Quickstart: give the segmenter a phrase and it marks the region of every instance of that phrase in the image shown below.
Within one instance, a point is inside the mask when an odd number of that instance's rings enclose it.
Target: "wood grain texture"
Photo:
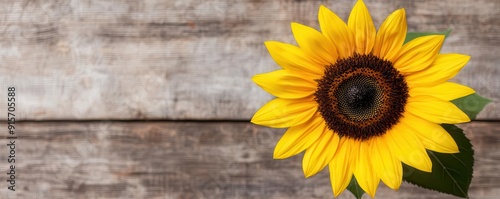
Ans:
[[[17,190],[14,194],[5,188],[6,182],[1,183],[0,198],[27,198],[34,199],[51,198],[55,199],[64,198],[86,199],[101,198],[152,198],[156,199],[189,198],[240,199],[255,198],[277,199],[282,198],[302,198],[321,199],[332,198],[328,174],[326,170],[308,179],[304,179],[301,166],[301,155],[283,160],[273,160],[272,155],[275,144],[283,133],[283,129],[273,129],[257,126],[247,123],[222,123],[136,122],[132,123],[116,122],[81,122],[75,123],[21,123],[17,125],[19,138],[17,142]],[[500,174],[498,173],[500,156],[500,123],[474,122],[461,126],[474,145],[476,162],[474,169],[474,176],[469,193],[472,198],[497,198],[500,193]],[[397,193],[380,184],[376,198],[455,198],[423,189],[404,183]],[[3,154],[0,158],[0,168],[6,169],[6,158]],[[351,194],[346,192],[337,198],[353,198]],[[5,147],[0,150],[5,153]]]
[[[294,43],[289,25],[293,20],[317,28],[317,12],[320,4],[324,4],[336,12],[341,18],[346,19],[354,3],[350,0],[327,1],[305,0],[301,1],[285,0],[272,1],[252,0],[188,0],[182,1],[160,0],[137,1],[127,0],[99,0],[77,1],[43,0],[23,0],[19,1],[0,1],[0,84],[5,85],[0,92],[0,99],[6,99],[5,86],[14,86],[18,89],[19,119],[45,120],[52,119],[249,119],[256,110],[272,97],[251,82],[250,78],[257,73],[269,72],[278,68],[266,51],[263,43],[266,39]],[[377,27],[394,10],[405,6],[410,31],[438,31],[452,28],[453,32],[443,48],[443,52],[456,52],[472,55],[469,65],[453,80],[474,87],[480,94],[495,100],[479,115],[478,119],[500,119],[500,107],[499,53],[500,39],[500,2],[496,0],[460,0],[372,1],[366,0]]]

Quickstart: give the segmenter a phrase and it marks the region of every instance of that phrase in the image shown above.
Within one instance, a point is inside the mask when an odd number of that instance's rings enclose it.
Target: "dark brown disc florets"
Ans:
[[[344,136],[358,140],[367,140],[372,137],[382,135],[398,122],[404,112],[404,108],[406,104],[408,96],[408,88],[403,76],[395,69],[390,61],[383,60],[371,54],[367,55],[362,55],[356,54],[348,58],[340,59],[333,65],[327,66],[324,74],[322,78],[318,80],[318,88],[315,94],[315,99],[319,105],[319,111],[330,129],[342,136]]]

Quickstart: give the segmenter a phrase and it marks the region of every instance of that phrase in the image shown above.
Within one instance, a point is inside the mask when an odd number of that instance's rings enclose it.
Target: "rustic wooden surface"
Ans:
[[[49,123],[18,123],[19,134],[18,149],[18,173],[17,190],[14,194],[3,187],[7,183],[1,182],[0,198],[58,199],[67,198],[83,199],[104,198],[151,198],[160,199],[181,198],[246,199],[302,198],[321,199],[332,198],[327,169],[308,179],[304,179],[301,166],[301,155],[285,160],[272,160],[272,152],[275,144],[282,134],[284,130],[260,127],[244,122],[223,123],[203,122],[99,122]],[[500,174],[497,169],[500,158],[500,123],[488,122],[473,122],[462,126],[474,146],[476,163],[474,169],[474,176],[469,193],[472,199],[497,198],[500,193]],[[455,198],[429,191],[404,183],[399,191],[395,192],[383,185],[379,187],[376,198]],[[6,168],[5,155],[0,157],[0,168]],[[351,194],[346,192],[337,198],[353,198]]]
[[[0,0],[0,111],[6,112],[7,87],[16,86],[16,120],[42,121],[18,123],[17,148],[17,192],[11,192],[6,189],[6,174],[0,174],[0,199],[118,198],[187,199],[193,198],[236,199],[259,198],[310,198],[314,199],[333,198],[326,170],[309,179],[302,178],[301,155],[285,160],[272,160],[272,150],[284,130],[259,127],[245,122],[229,122],[233,120],[248,121],[256,110],[272,97],[249,80],[253,75],[278,69],[262,44],[266,39],[294,43],[289,24],[294,21],[318,28],[317,13],[320,4],[326,5],[346,20],[355,0],[324,1],[318,0],[182,0],[89,0],[85,1],[31,0],[8,1]],[[500,160],[500,81],[499,77],[500,15],[500,1],[494,0],[412,0],[365,0],[377,27],[394,9],[405,8],[410,31],[441,31],[452,27],[453,31],[441,51],[468,54],[473,56],[467,67],[453,80],[473,87],[480,94],[493,100],[477,118],[491,122],[474,122],[462,126],[474,145],[476,161],[470,192],[471,198],[497,198],[500,193],[500,176],[498,172]],[[454,198],[418,188],[404,183],[400,191],[394,192],[381,184],[377,198]],[[0,155],[0,170],[4,171],[8,168],[6,155]],[[194,122],[147,122],[151,120],[188,120]],[[7,154],[5,131],[1,131],[4,147],[0,152]],[[353,198],[348,192],[338,198]],[[136,122],[114,122],[109,120],[131,120]],[[0,114],[0,120],[5,121],[7,114]],[[0,129],[6,129],[4,122],[0,122]],[[206,122],[223,120],[227,122]]]
[[[0,1],[0,81],[2,85],[15,86],[19,91],[19,119],[41,120],[56,119],[233,119],[248,120],[256,110],[272,97],[253,84],[250,79],[253,75],[278,69],[266,51],[263,42],[267,40],[277,40],[294,43],[289,26],[290,22],[295,21],[318,28],[317,14],[320,3],[328,6],[345,20],[355,1],[351,0],[326,1],[306,0],[299,1],[287,0],[268,1],[258,0],[239,1],[235,0],[151,0],[147,1],[115,0],[62,1],[58,0],[31,0],[9,1]],[[412,1],[392,0],[366,1],[377,27],[393,10],[405,7],[410,31],[438,31],[452,28],[453,32],[443,48],[443,52],[457,52],[472,55],[471,63],[453,80],[474,87],[480,94],[495,100],[479,115],[479,119],[500,119],[500,84],[499,75],[500,17],[500,0],[440,0],[418,0]],[[0,92],[0,99],[5,99],[6,92],[3,86]]]

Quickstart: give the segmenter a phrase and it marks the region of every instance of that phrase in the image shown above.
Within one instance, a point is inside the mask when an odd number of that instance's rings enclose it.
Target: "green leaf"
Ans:
[[[429,156],[432,161],[432,173],[424,172],[413,168],[403,163],[403,168],[404,174],[403,179],[412,184],[429,189],[461,197],[468,198],[468,189],[472,179],[473,167],[474,162],[472,145],[469,140],[464,134],[462,130],[454,125],[448,124],[442,124],[443,128],[449,132],[459,147],[460,153],[452,154],[444,154],[427,150]]]
[[[441,32],[408,32],[407,34],[404,42],[405,44],[410,41],[418,37],[426,36],[431,35],[445,35],[445,39],[448,36],[451,31],[451,29],[448,29],[448,30]]]
[[[490,100],[482,97],[475,93],[452,101],[450,101],[454,104],[459,108],[465,113],[468,115],[471,120],[476,118],[477,114],[489,103],[492,101]]]
[[[361,199],[363,194],[365,193],[363,189],[360,187],[356,180],[354,175],[353,175],[349,184],[347,187],[347,188],[357,199]]]

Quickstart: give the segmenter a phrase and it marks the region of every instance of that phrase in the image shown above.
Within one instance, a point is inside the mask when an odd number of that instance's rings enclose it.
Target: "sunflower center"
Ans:
[[[376,79],[361,75],[357,75],[359,76],[354,76],[346,80],[339,85],[335,94],[338,101],[339,110],[344,114],[350,119],[353,120],[362,121],[374,116],[378,110],[381,99],[381,89],[377,84]]]
[[[403,76],[394,68],[391,62],[379,58],[373,55],[362,55],[356,54],[351,57],[339,60],[333,65],[327,66],[324,74],[322,78],[318,80],[318,88],[315,94],[315,99],[319,105],[319,110],[326,123],[329,128],[340,135],[359,140],[367,140],[375,136],[379,136],[385,134],[393,125],[397,124],[403,113],[408,96],[408,88]]]

